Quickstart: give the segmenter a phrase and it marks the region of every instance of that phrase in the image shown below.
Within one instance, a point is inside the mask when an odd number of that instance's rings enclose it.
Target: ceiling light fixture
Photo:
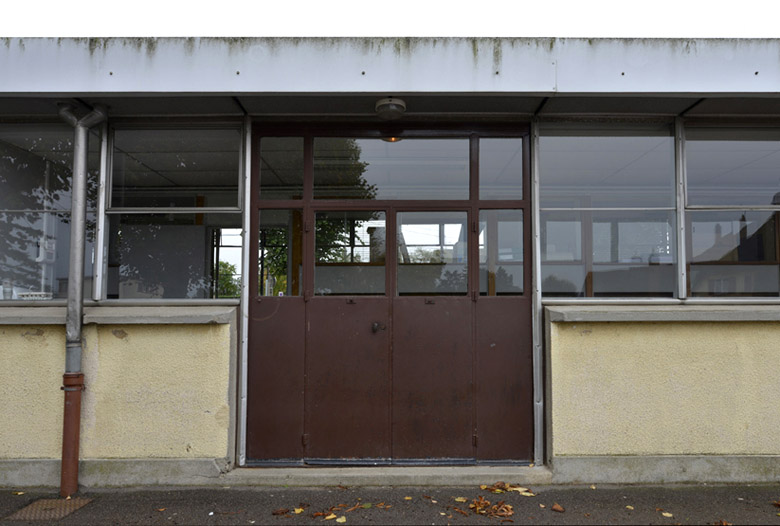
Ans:
[[[395,120],[400,118],[406,110],[406,104],[403,100],[398,98],[389,97],[378,100],[375,106],[375,110],[379,118],[386,120]]]

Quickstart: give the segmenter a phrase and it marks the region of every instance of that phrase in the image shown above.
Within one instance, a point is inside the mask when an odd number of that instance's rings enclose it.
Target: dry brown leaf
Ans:
[[[467,516],[469,515],[468,512],[465,511],[457,507],[453,507],[454,511],[455,511],[465,516]]]
[[[590,517],[591,514],[589,513],[584,513],[583,515],[586,517]]]
[[[476,514],[486,514],[487,510],[490,505],[490,501],[486,500],[483,496],[479,496],[475,499],[469,504],[469,508],[473,510]]]
[[[776,501],[772,501],[772,504],[777,507],[780,508],[780,500]]]
[[[453,499],[457,502],[462,503],[468,502],[466,501],[468,500],[464,497],[457,497]]]
[[[337,515],[333,513],[331,513],[325,517],[325,520],[331,520],[337,518]]]
[[[732,523],[730,523],[723,519],[716,523],[713,523],[717,526],[732,526]]]
[[[557,503],[554,503],[550,510],[561,513],[565,512],[565,510],[562,506]]]
[[[324,516],[328,515],[328,512],[316,512],[311,516],[315,518],[320,516]]]
[[[295,514],[299,514],[303,513],[304,509],[302,508],[295,508],[294,511]]]
[[[521,492],[520,494],[523,496],[528,497],[532,497],[536,496],[534,493],[530,492]]]
[[[664,512],[663,511],[662,516],[669,518],[672,518],[673,516],[673,514],[672,513]]]
[[[358,502],[353,506],[345,510],[345,512],[351,512],[361,507],[361,504]]]
[[[22,491],[14,491],[16,492],[12,492],[12,494],[18,496],[23,495],[26,493]]]
[[[422,495],[423,498],[431,500],[429,499],[432,499],[432,497],[428,495]]]
[[[338,523],[345,523],[346,521],[346,517],[344,516],[342,516],[336,519],[337,524]]]
[[[155,511],[162,512],[164,511],[168,508],[160,508]]]

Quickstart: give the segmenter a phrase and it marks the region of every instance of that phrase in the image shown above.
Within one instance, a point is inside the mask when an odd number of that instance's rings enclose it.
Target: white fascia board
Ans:
[[[113,38],[102,39],[0,38],[0,95],[139,94],[227,94],[368,93],[391,94],[416,93],[553,95],[558,94],[721,94],[771,95],[780,92],[780,40],[699,39],[695,40],[659,39],[437,38]]]

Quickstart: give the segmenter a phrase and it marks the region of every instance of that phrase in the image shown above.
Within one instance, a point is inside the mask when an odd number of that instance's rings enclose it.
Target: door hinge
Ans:
[[[307,447],[309,444],[309,434],[305,433],[306,434],[302,434],[302,438],[301,440],[303,447]]]
[[[478,442],[478,438],[477,434],[473,434],[472,437],[472,442],[474,447],[477,447]]]

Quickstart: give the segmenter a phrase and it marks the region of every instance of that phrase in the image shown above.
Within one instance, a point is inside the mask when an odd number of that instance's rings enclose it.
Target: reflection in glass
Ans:
[[[3,125],[0,129],[0,183],[4,189],[0,196],[0,210],[34,210],[71,211],[71,175],[73,159],[73,129],[65,126]],[[100,138],[95,130],[89,135],[88,158],[88,174],[87,205],[89,209],[96,209],[99,163]]]
[[[780,130],[690,128],[686,133],[686,168],[688,203],[692,205],[727,206],[755,206],[780,204]]]
[[[0,287],[2,287],[2,299],[39,300],[67,298],[70,232],[70,214],[28,212],[24,213],[0,212]],[[95,219],[93,214],[87,214],[86,235],[84,295],[88,299],[92,293]]]
[[[479,195],[480,199],[492,200],[501,199],[507,200],[522,199],[523,158],[522,151],[522,138],[502,138],[500,139],[480,139],[479,146],[479,172],[480,190]]]
[[[676,256],[675,245],[674,211],[546,211],[541,214],[542,282],[543,295],[551,296],[673,296],[676,282],[675,273]]]
[[[498,295],[523,294],[523,210],[481,210],[479,216],[480,294],[492,296]]]
[[[107,267],[107,298],[196,298],[233,297],[238,286],[235,276],[241,272],[240,250],[231,249],[241,228],[241,214],[124,214],[109,216],[109,245]],[[235,237],[230,243],[222,235]]]
[[[303,193],[304,161],[303,144],[303,137],[261,137],[260,142],[260,199],[302,199]]]
[[[393,142],[377,139],[327,138],[314,138],[314,197],[328,199],[469,199],[469,139],[405,139]]]
[[[188,207],[237,207],[240,157],[241,133],[239,129],[119,129],[114,131],[114,143],[111,206],[116,207],[158,207],[165,208]]]
[[[314,293],[320,295],[359,294],[385,294],[385,284],[386,222],[384,212],[366,211],[317,212],[315,228],[315,262]]]
[[[434,294],[463,295],[467,293],[467,212],[402,212],[397,214],[398,260],[397,286],[399,295]]]
[[[540,138],[540,203],[542,208],[570,208],[608,207],[623,208],[648,207],[673,207],[675,200],[674,142],[668,129],[661,135],[636,136],[617,132],[612,136],[606,136],[610,131],[574,136],[574,131],[558,131],[559,135],[545,135]]]
[[[689,256],[690,270],[690,291],[692,296],[721,296],[738,295],[777,296],[780,292],[778,242],[777,238],[779,217],[777,212],[765,211],[690,211],[688,215],[690,252]]]
[[[260,210],[259,230],[259,286],[258,295],[263,296],[302,296],[302,233],[303,227],[302,212],[298,210]]]

